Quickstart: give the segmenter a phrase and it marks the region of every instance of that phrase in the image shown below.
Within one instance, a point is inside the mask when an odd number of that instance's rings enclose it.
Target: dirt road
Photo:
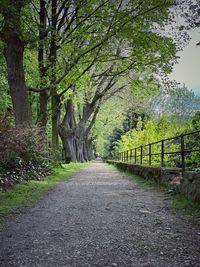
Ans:
[[[170,266],[174,267],[195,266],[200,266],[200,227],[182,216],[170,207],[168,196],[163,193],[152,189],[144,188],[136,182],[129,180],[126,175],[115,170],[102,163],[92,163],[86,168],[78,172],[72,178],[60,183],[32,208],[7,220],[0,232],[0,267],[39,267],[79,267],[102,266],[106,267],[121,266],[154,266],[163,267]]]

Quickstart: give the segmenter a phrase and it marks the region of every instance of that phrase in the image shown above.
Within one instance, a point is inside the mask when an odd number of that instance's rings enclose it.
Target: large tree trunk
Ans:
[[[87,156],[89,161],[94,159],[94,155],[92,141],[91,139],[87,138],[86,142],[86,146]]]
[[[62,122],[59,126],[59,134],[62,141],[63,147],[65,154],[65,162],[67,163],[71,162],[75,162],[77,161],[76,152],[76,147],[77,145],[75,135],[76,124],[74,114],[74,109],[72,101],[70,99],[65,102],[65,115]]]
[[[93,159],[93,154],[92,149],[91,142],[88,138],[88,135],[87,130],[85,125],[82,121],[77,124],[76,125],[73,103],[71,99],[70,99],[65,102],[65,116],[59,128],[59,132],[63,145],[63,146],[65,153],[65,161],[66,163],[73,162],[82,162],[87,161]]]
[[[59,129],[61,130],[59,131],[63,146],[64,152],[64,157],[65,163],[76,162],[77,160],[76,156],[75,149],[74,149],[76,145],[73,133],[69,130],[64,127]]]
[[[40,92],[39,103],[39,112],[37,121],[38,125],[42,127],[45,131],[48,119],[47,107],[48,103],[48,91],[44,90],[46,91]]]
[[[66,163],[73,162],[82,162],[87,161],[89,160],[86,142],[84,132],[82,132],[81,136],[79,133],[80,130],[79,127],[78,127],[73,130],[68,128],[63,125],[62,125],[59,132],[63,144],[63,148],[65,152],[65,161]]]
[[[40,79],[40,84],[43,88],[46,84],[47,72],[46,74],[47,69],[46,69],[44,61],[45,59],[45,47],[44,40],[46,36],[46,10],[45,6],[46,4],[45,0],[40,0],[40,12],[39,16],[40,18],[39,35],[38,54],[39,69]],[[39,125],[45,129],[47,124],[48,118],[47,108],[48,102],[48,91],[46,90],[41,92],[40,91],[39,106],[39,110],[38,119],[37,121]]]
[[[85,142],[86,138],[85,132],[86,134],[86,130],[83,124],[81,122],[76,128],[75,134],[76,136],[76,143],[77,143],[76,147],[77,161],[79,162],[83,162],[88,160],[87,154],[86,151],[86,146]]]
[[[52,147],[53,151],[58,152],[59,148],[59,135],[58,137],[59,132],[58,131],[59,123],[58,118],[59,120],[59,112],[60,106],[59,108],[60,102],[58,95],[57,97],[56,89],[53,88],[51,91],[51,102],[52,114],[51,118],[52,128]]]
[[[15,119],[16,126],[26,123],[31,123],[31,115],[30,104],[29,106],[27,91],[25,83],[24,70],[23,63],[24,43],[21,36],[20,31],[20,18],[21,6],[17,6],[12,13],[4,15],[4,27],[2,31],[3,35],[3,40],[5,44],[4,55],[5,55],[8,71],[8,80],[13,107]],[[15,24],[16,20],[18,23],[17,27]]]
[[[51,118],[52,124],[52,148],[55,153],[58,152],[59,146],[59,138],[58,127],[59,109],[60,101],[59,101],[55,83],[56,79],[56,72],[55,74],[56,69],[57,57],[56,32],[56,28],[57,22],[56,16],[57,4],[57,0],[52,0],[52,10],[51,8],[52,15],[51,13],[52,19],[51,39],[50,49],[50,53],[49,58],[51,65],[52,72],[51,73],[51,102],[52,114]]]

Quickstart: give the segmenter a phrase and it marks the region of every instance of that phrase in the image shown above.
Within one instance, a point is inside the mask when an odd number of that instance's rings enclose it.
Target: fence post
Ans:
[[[149,144],[149,164],[151,167],[151,144]]]
[[[142,166],[142,162],[143,152],[143,147],[141,145],[140,151],[141,149],[140,156],[140,163]]]
[[[184,137],[182,133],[181,138],[181,153],[182,167],[182,172],[186,171],[185,170],[185,152],[184,141]]]
[[[164,140],[161,140],[161,167],[164,167]]]

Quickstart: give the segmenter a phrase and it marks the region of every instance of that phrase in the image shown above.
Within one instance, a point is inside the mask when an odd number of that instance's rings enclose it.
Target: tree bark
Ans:
[[[65,162],[67,163],[71,162],[75,162],[77,161],[76,152],[76,147],[77,145],[75,135],[76,124],[74,114],[74,109],[72,101],[70,99],[65,102],[65,115],[63,119],[62,123],[59,124],[59,134],[61,138],[65,155]]]
[[[65,159],[65,163],[75,162],[77,161],[75,149],[76,145],[74,137],[72,133],[68,130],[64,128],[63,129],[59,131],[63,146]]]
[[[92,140],[88,138],[87,137],[86,144],[87,156],[89,161],[94,159],[94,155],[93,150]]]
[[[8,82],[10,90],[11,95],[16,126],[27,123],[31,125],[31,113],[25,81],[23,61],[24,47],[24,42],[21,36],[20,31],[20,15],[22,6],[18,5],[12,13],[8,14],[7,13],[3,14],[4,18],[4,26],[2,32],[3,39],[5,46],[4,53],[6,60],[8,72]],[[17,20],[18,24],[15,28],[15,23]]]
[[[51,103],[52,113],[51,117],[52,127],[52,147],[53,151],[58,152],[59,148],[59,133],[58,129],[59,125],[59,117],[60,101],[59,96],[58,96],[55,88],[52,88],[51,91]]]
[[[38,125],[42,127],[45,131],[47,123],[48,119],[47,107],[48,103],[48,96],[49,98],[48,92],[46,89],[44,92],[40,92],[39,101],[39,112],[37,121]]]
[[[58,126],[59,108],[60,102],[58,98],[57,90],[56,89],[56,85],[52,85],[55,83],[56,79],[56,75],[55,71],[56,71],[55,67],[57,62],[57,55],[56,34],[56,29],[57,21],[56,16],[57,4],[57,0],[52,0],[51,14],[52,18],[51,37],[50,51],[49,60],[51,64],[51,70],[52,68],[51,77],[51,103],[52,113],[51,117],[52,127],[52,148],[55,153],[59,150],[59,139]]]
[[[93,155],[91,143],[88,137],[87,127],[83,121],[81,121],[77,124],[76,125],[75,117],[75,113],[73,103],[71,99],[70,99],[65,102],[65,115],[63,120],[59,128],[59,132],[63,145],[63,146],[65,153],[65,161],[66,163],[73,162],[82,162],[87,161],[93,159]]]
[[[44,42],[46,31],[46,6],[45,8],[46,3],[45,0],[40,0],[40,12],[39,16],[40,20],[39,33],[38,54],[39,71],[40,77],[40,81],[41,87],[44,87],[46,83],[47,77],[46,69],[44,61],[45,59],[45,46]],[[39,104],[39,110],[38,119],[37,121],[39,125],[45,129],[47,124],[48,118],[47,108],[48,102],[48,91],[46,90],[41,92],[40,91]]]

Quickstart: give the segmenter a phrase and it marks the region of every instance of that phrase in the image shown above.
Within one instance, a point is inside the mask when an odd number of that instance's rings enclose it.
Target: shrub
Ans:
[[[39,179],[47,173],[49,172],[48,161],[48,153],[46,137],[44,132],[41,128],[37,127],[24,126],[22,127],[12,128],[8,128],[0,129],[0,185],[11,184],[14,182],[18,182],[25,179],[26,180],[35,178]]]
[[[40,163],[45,160],[47,155],[46,142],[46,138],[44,133],[41,128],[35,127],[29,127],[25,126],[27,127],[4,129],[0,129],[0,164],[7,168],[12,168],[16,166],[14,165],[24,161],[26,162],[29,161]]]

